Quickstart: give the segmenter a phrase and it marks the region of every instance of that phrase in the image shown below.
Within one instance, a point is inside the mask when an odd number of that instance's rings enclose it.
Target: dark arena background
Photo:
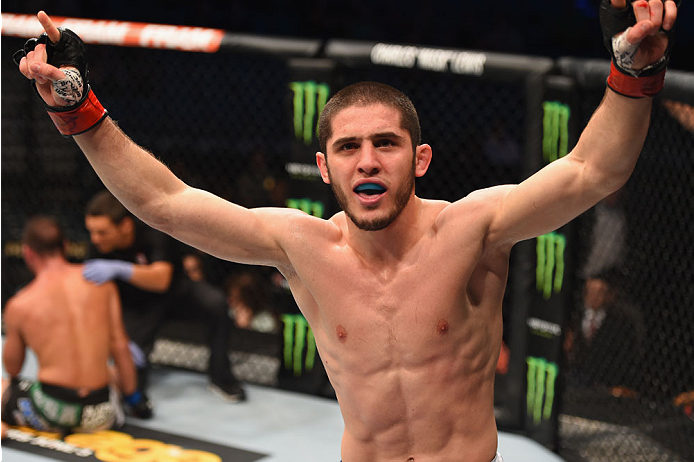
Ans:
[[[547,27],[527,34],[507,19],[477,26],[458,6],[459,30],[433,28],[435,20],[422,13],[428,36],[422,32],[397,34],[392,26],[377,33],[374,18],[360,25],[331,24],[327,5],[304,17],[277,4],[264,23],[252,7],[203,5],[201,14],[185,8],[145,9],[136,16],[129,1],[119,8],[76,4],[52,11],[37,2],[4,2],[2,20],[2,303],[31,279],[21,260],[20,232],[27,217],[40,213],[55,214],[66,228],[71,261],[82,261],[89,241],[82,218],[85,204],[103,186],[73,141],[59,136],[32,89],[10,58],[37,29],[35,17],[22,14],[44,9],[64,25],[78,32],[87,41],[92,86],[113,119],[138,143],[152,151],[184,181],[245,206],[289,206],[326,218],[338,211],[328,187],[321,183],[315,164],[317,118],[327,98],[346,85],[365,79],[389,83],[410,96],[420,115],[424,142],[433,146],[434,158],[428,174],[417,182],[417,195],[454,201],[479,188],[520,181],[570,150],[604,94],[608,69],[593,2],[575,0],[570,7],[553,7],[527,27]],[[504,356],[498,367],[495,410],[500,429],[529,436],[570,461],[694,461],[694,252],[690,243],[694,226],[694,78],[691,12],[683,9],[672,61],[663,92],[655,98],[651,128],[635,172],[624,188],[563,228],[515,247],[504,309]],[[280,276],[274,270],[230,264],[202,254],[206,279],[223,288],[231,276],[251,272],[263,285],[263,306],[274,315],[279,327],[271,332],[238,329],[230,347],[234,370],[244,381],[334,398],[308,330]],[[201,327],[172,323],[164,328],[151,358],[156,364],[203,371],[208,357]],[[417,6],[405,3],[392,20],[411,25]],[[345,2],[346,15],[379,12],[381,7]],[[139,22],[176,24],[183,27],[146,25]]]

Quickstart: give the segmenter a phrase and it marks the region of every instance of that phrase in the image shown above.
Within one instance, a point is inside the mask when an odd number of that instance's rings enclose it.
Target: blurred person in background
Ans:
[[[605,198],[592,208],[593,220],[590,233],[587,256],[581,270],[581,276],[584,281],[581,304],[577,311],[573,328],[566,329],[565,346],[568,362],[572,366],[568,374],[577,381],[577,385],[601,387],[618,396],[636,396],[640,377],[638,373],[643,360],[643,345],[646,328],[639,309],[628,296],[624,273],[627,248],[627,220],[623,204],[625,193],[623,188]]]
[[[226,283],[227,299],[236,327],[269,333],[278,332],[278,318],[268,309],[267,300],[267,294],[270,290],[269,283],[263,285],[264,279],[256,273],[251,271],[242,271],[230,276]]]
[[[91,244],[88,258],[84,267],[84,276],[93,282],[102,283],[112,280],[116,282],[122,299],[124,325],[132,341],[131,348],[138,371],[139,386],[143,390],[147,390],[149,368],[148,355],[152,351],[158,331],[168,319],[201,320],[207,324],[209,332],[210,359],[208,373],[210,378],[209,389],[229,402],[245,401],[245,391],[232,373],[228,351],[231,321],[223,291],[202,279],[195,280],[188,277],[183,268],[180,244],[169,236],[146,225],[131,215],[109,191],[105,190],[94,196],[86,206],[85,215],[85,225],[90,235]],[[197,268],[190,268],[194,277],[203,276]]]
[[[624,278],[619,268],[608,268],[586,282],[584,289],[584,303],[582,315],[576,328],[567,332],[567,345],[568,362],[567,375],[576,385],[600,390],[619,397],[637,397],[643,381],[642,374],[642,366],[644,359],[644,344],[646,337],[646,326],[641,314],[625,292]]]
[[[186,276],[192,281],[202,281],[206,280],[202,255],[197,251],[192,251],[184,254],[182,258],[182,263]]]
[[[117,290],[114,283],[99,285],[86,281],[81,274],[83,265],[69,263],[65,257],[65,242],[62,230],[56,220],[50,217],[36,216],[26,223],[22,238],[22,253],[26,264],[36,276],[29,284],[7,302],[3,317],[5,341],[2,355],[4,368],[9,377],[2,380],[2,427],[4,436],[7,425],[28,426],[40,431],[64,433],[94,431],[108,429],[123,423],[123,414],[118,396],[118,388],[134,416],[146,418],[151,417],[151,408],[137,388],[135,369],[128,348],[128,338],[122,324],[120,302]],[[36,354],[38,361],[38,376],[36,381],[19,378],[28,347]],[[108,363],[112,359],[114,365],[112,370]]]

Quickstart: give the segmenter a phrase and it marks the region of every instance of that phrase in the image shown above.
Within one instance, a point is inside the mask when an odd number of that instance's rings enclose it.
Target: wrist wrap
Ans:
[[[651,97],[656,95],[663,89],[666,69],[663,69],[657,74],[645,77],[635,77],[622,73],[617,67],[613,61],[611,64],[611,71],[607,79],[607,85],[614,91],[624,96],[634,98]]]
[[[63,108],[59,107],[46,106],[46,110],[61,134],[67,137],[81,134],[96,126],[105,119],[108,113],[96,97],[90,87],[88,87],[85,98],[76,106],[71,106]]]

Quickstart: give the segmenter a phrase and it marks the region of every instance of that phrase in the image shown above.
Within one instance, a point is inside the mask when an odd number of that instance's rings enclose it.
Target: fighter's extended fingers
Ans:
[[[46,78],[38,74],[33,71],[34,66],[32,65],[35,63],[40,63],[44,61],[41,60],[41,51],[39,48],[38,52],[35,48],[35,50],[29,52],[20,62],[20,69],[28,79],[35,80],[37,83],[42,84],[46,82]],[[24,63],[22,67],[22,62]],[[45,48],[43,51],[45,52]],[[40,70],[40,66],[38,69]]]
[[[664,11],[662,0],[649,0],[650,19],[656,29],[653,34],[657,33],[660,28],[662,24],[663,16],[663,9]]]
[[[49,16],[43,11],[38,11],[37,17],[49,38],[52,43],[57,43],[60,39],[61,33],[53,23]]]
[[[611,0],[611,4],[613,8],[620,9],[624,9],[626,6],[626,0]]]
[[[33,56],[30,59],[30,63],[33,61],[47,62],[47,54],[46,45],[42,43],[37,44],[33,51],[27,54]]]
[[[33,75],[36,80],[39,81],[39,79],[54,81],[62,80],[66,77],[63,71],[47,63],[43,62],[34,62],[29,65],[29,70],[31,75]]]
[[[642,21],[651,19],[650,13],[649,2],[646,0],[639,0],[632,3],[632,6],[637,23]]]
[[[32,64],[36,62],[46,62],[47,58],[46,48],[44,44],[38,44],[34,49],[26,54],[27,77],[31,79],[35,79],[36,77],[33,72],[32,68]]]
[[[25,56],[21,58],[19,65],[19,71],[26,77],[30,79],[31,79],[28,68],[28,61],[26,57],[27,56]]]
[[[664,9],[665,11],[662,25],[663,29],[667,30],[671,30],[675,23],[677,15],[677,5],[675,1],[671,0],[666,0],[664,3]]]
[[[657,32],[658,28],[656,28],[650,20],[641,21],[629,29],[626,36],[627,41],[632,44],[637,44],[641,42],[647,35],[652,35],[653,31]]]
[[[31,69],[31,64],[36,61],[35,60],[35,51],[31,51],[23,58],[24,64],[25,74],[27,78],[32,79],[36,78],[35,77]]]

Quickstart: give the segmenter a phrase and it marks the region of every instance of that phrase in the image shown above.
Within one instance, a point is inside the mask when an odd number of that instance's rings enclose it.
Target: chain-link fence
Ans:
[[[694,427],[692,409],[694,382],[694,301],[693,251],[686,241],[692,233],[694,198],[694,107],[677,100],[678,93],[669,88],[669,93],[655,100],[652,122],[646,143],[632,177],[622,189],[577,219],[580,248],[576,275],[577,285],[568,329],[566,383],[563,397],[564,415],[560,422],[563,449],[568,460],[611,460],[673,461],[694,460]],[[583,82],[581,104],[575,114],[584,124],[600,102],[604,72],[584,65],[577,68],[565,66],[568,74]]]
[[[186,182],[246,206],[291,205],[326,216],[335,211],[327,186],[305,180],[315,174],[308,165],[315,151],[314,115],[296,107],[297,83],[315,82],[327,85],[331,93],[356,80],[376,80],[393,85],[410,95],[420,115],[424,142],[433,146],[434,158],[429,173],[416,184],[421,197],[455,200],[480,187],[518,182],[541,165],[543,74],[551,70],[545,61],[523,56],[508,60],[508,70],[493,75],[452,72],[454,56],[449,56],[445,73],[416,66],[376,65],[360,56],[342,57],[328,45],[322,59],[306,62],[266,53],[202,53],[90,45],[88,49],[93,88],[111,115],[133,140],[152,151]],[[576,263],[563,277],[573,281],[575,295],[556,340],[562,373],[554,396],[563,397],[550,412],[559,415],[560,453],[569,460],[694,460],[692,410],[694,383],[694,281],[692,277],[692,249],[686,243],[694,223],[694,117],[691,106],[679,103],[671,90],[667,98],[656,98],[652,128],[634,176],[620,193],[574,221]],[[104,187],[72,140],[59,137],[33,91],[9,58],[25,39],[3,36],[2,45],[2,304],[30,278],[21,261],[18,242],[25,219],[39,212],[58,215],[71,242],[70,257],[76,261],[83,259],[88,237],[83,225],[83,208],[90,197]],[[529,366],[523,347],[527,333],[525,313],[514,313],[514,298],[510,294],[504,304],[504,341],[512,348],[508,386],[497,386],[498,402],[501,428],[522,429],[527,395],[526,371]],[[274,386],[298,344],[307,356],[312,346],[303,333],[300,339],[279,340],[259,354],[236,344],[232,358],[240,378]],[[565,72],[574,84],[568,91],[579,104],[571,106],[571,120],[580,131],[596,106],[605,88],[587,84],[576,72]],[[163,363],[203,370],[207,355],[196,349],[179,352],[176,345],[163,342],[156,351]],[[273,271],[259,269],[266,279],[270,303],[277,314],[293,314],[297,309]],[[205,261],[207,278],[220,286],[239,266],[210,258]],[[317,86],[300,86],[320,108]],[[321,200],[305,201],[306,192],[320,189]],[[513,265],[536,256],[513,252]],[[511,272],[508,293],[514,294],[516,272]],[[324,384],[318,382],[311,390],[324,394]],[[517,71],[524,62],[538,68]]]

